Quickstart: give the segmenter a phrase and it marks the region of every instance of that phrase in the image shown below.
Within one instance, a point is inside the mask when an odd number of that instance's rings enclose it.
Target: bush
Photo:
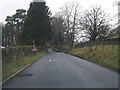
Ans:
[[[21,57],[27,56],[33,54],[32,51],[32,46],[20,46],[18,47],[10,47],[2,49],[2,63],[5,64],[14,62],[16,60],[20,60]],[[39,50],[40,50],[37,46],[39,52]]]

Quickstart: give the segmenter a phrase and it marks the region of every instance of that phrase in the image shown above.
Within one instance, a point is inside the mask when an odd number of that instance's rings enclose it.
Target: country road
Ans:
[[[30,66],[21,72],[13,78],[4,84],[3,83],[3,88],[118,88],[118,73],[100,66],[87,61],[70,55],[63,53],[56,52],[49,49],[49,53],[42,57]]]

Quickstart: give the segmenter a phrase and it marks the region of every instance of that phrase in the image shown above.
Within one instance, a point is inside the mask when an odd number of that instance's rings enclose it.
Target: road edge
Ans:
[[[34,63],[38,60],[43,56],[45,55],[45,54],[41,56],[37,59],[29,64],[22,68],[12,75],[7,79],[0,83],[0,85],[4,84],[5,83],[9,80],[11,79],[22,71]]]
[[[19,70],[8,78],[8,79],[5,80],[1,83],[0,84],[3,84],[15,76],[26,68],[30,66],[32,63],[31,63],[27,65],[26,66]]]

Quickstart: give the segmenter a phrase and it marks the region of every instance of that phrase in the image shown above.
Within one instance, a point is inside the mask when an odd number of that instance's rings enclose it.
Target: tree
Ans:
[[[1,46],[5,45],[3,43],[3,38],[1,37],[3,37],[2,33],[4,32],[2,31],[4,27],[4,23],[2,22],[0,22],[0,46]]]
[[[18,46],[21,42],[21,36],[23,29],[24,23],[26,19],[26,10],[22,9],[18,9],[17,8],[16,13],[17,14],[13,15],[13,19],[15,23],[14,27],[15,31],[16,43]]]
[[[82,18],[80,20],[81,29],[84,31],[85,35],[82,35],[92,41],[98,38],[101,38],[99,39],[106,37],[108,34],[110,28],[110,24],[108,23],[109,21],[108,17],[109,17],[101,8],[100,6],[96,6],[91,9],[86,11]]]
[[[46,6],[46,2],[32,2],[30,5],[30,7],[27,14],[27,18],[24,25],[23,37],[25,45],[26,44],[30,44],[28,45],[32,44],[33,40],[36,44],[36,45],[40,45],[42,47],[46,46],[46,42],[50,40],[52,36],[52,32],[50,24],[51,20],[50,15],[51,17],[51,11],[50,13],[49,8],[50,7]]]
[[[76,3],[68,3],[64,5],[65,6],[61,8],[61,16],[64,21],[64,24],[66,32],[67,39],[69,44],[70,48],[72,48],[74,43],[76,33],[78,24],[78,19],[76,18],[78,18],[80,13],[79,12],[79,5],[76,1]]]
[[[6,20],[4,20],[8,23],[5,24],[4,30],[3,28],[3,33],[4,37],[3,38],[5,45],[6,46],[14,46],[15,44],[19,45],[20,44],[19,40],[19,36],[23,29],[24,22],[26,18],[26,10],[21,9],[17,9],[15,14],[11,16],[7,16]]]
[[[52,30],[54,34],[53,33],[52,43],[54,46],[55,47],[61,46],[59,47],[61,47],[64,41],[64,29],[63,22],[62,18],[58,17],[53,17],[51,22],[52,28]]]
[[[108,34],[108,38],[110,38],[117,37],[115,38],[120,37],[120,26],[117,27],[110,31],[109,36]]]

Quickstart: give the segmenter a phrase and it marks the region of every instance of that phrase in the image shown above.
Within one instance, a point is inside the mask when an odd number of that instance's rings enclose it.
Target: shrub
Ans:
[[[5,64],[14,62],[16,60],[20,60],[21,57],[27,56],[32,54],[32,46],[21,46],[17,47],[9,47],[2,49],[2,63]],[[39,52],[40,50],[37,46],[38,50]]]

